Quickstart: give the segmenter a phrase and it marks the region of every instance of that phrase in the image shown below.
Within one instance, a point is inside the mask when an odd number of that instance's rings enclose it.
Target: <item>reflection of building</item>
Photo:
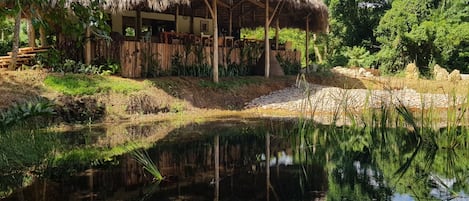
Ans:
[[[141,165],[137,163],[128,155],[118,157],[118,165],[106,165],[101,168],[92,168],[70,179],[59,179],[55,181],[48,181],[44,186],[41,182],[35,187],[25,191],[25,200],[39,200],[45,197],[49,200],[70,200],[72,196],[78,200],[127,200],[140,198],[147,193],[151,194],[147,200],[163,200],[167,198],[184,198],[188,200],[212,200],[214,193],[215,150],[219,150],[219,167],[220,183],[219,194],[221,200],[265,200],[266,192],[266,163],[261,156],[265,151],[266,142],[265,137],[256,130],[251,130],[247,133],[240,134],[242,125],[228,125],[222,129],[209,124],[203,128],[209,131],[200,131],[202,126],[195,127],[191,126],[174,132],[155,144],[154,148],[147,151],[157,164],[161,172],[166,178],[159,186],[152,183],[152,178],[143,170]],[[273,190],[271,200],[275,200],[273,193],[282,200],[315,200],[323,198],[328,185],[325,167],[315,164],[306,164],[302,166],[298,162],[283,164],[279,162],[270,164],[270,179]],[[292,147],[293,140],[275,135],[272,139],[270,150],[271,160],[276,156],[282,156],[296,158],[298,147]],[[219,147],[215,146],[213,133],[221,133],[225,135],[219,137]],[[303,168],[312,173],[306,179],[303,175]],[[301,186],[301,180],[307,180],[312,182],[311,184],[305,183]]]

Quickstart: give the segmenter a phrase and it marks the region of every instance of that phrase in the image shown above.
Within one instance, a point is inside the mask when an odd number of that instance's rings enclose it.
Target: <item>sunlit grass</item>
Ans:
[[[126,94],[132,92],[141,90],[145,87],[145,83],[139,83],[139,82],[121,78],[117,78],[105,76],[95,75],[71,74],[67,74],[65,75],[49,75],[45,78],[44,83],[46,86],[55,91],[60,92],[67,95],[91,95],[99,93],[113,92]]]

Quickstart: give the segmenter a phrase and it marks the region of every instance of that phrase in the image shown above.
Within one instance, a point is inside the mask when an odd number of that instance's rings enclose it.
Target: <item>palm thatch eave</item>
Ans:
[[[281,28],[286,27],[306,29],[306,16],[310,16],[309,25],[310,31],[317,32],[328,32],[328,11],[327,7],[322,0],[269,0],[272,12],[278,2],[284,2],[285,4],[282,8],[277,17]],[[176,5],[182,5],[180,9],[185,9],[189,12],[198,13],[200,18],[206,15],[206,6],[204,0],[101,0],[101,7],[106,10],[115,13],[131,10],[135,10],[138,8],[159,12],[163,12]],[[228,26],[229,21],[228,16],[228,10],[230,9],[235,17],[231,23],[243,27],[256,27],[263,26],[265,21],[264,13],[265,7],[261,7],[266,1],[250,0],[235,0],[231,1],[225,0],[218,0],[219,3],[218,22],[222,25]],[[66,0],[66,5],[71,5],[72,1],[85,5],[90,4],[91,0]],[[237,5],[237,7],[227,8],[221,5],[228,5],[230,6]],[[247,15],[245,11],[254,13]],[[223,9],[227,9],[225,13]]]

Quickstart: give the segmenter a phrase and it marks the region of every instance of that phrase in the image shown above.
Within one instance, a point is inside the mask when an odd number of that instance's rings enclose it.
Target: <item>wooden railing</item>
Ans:
[[[205,64],[211,65],[213,48],[208,46],[189,45],[158,43],[134,41],[124,41],[117,46],[102,42],[96,42],[94,50],[94,57],[100,57],[108,59],[112,59],[120,62],[122,70],[121,74],[123,77],[136,78],[141,77],[142,71],[148,68],[151,59],[157,63],[162,71],[166,71],[171,69],[173,59],[179,59],[184,65]],[[262,52],[251,52],[249,56],[241,55],[241,49],[232,47],[219,47],[219,65],[226,65],[229,63],[234,63],[238,64],[243,63],[248,63],[247,57],[256,60],[260,57]],[[293,62],[300,62],[301,54],[299,51],[283,50],[272,50],[271,54],[280,56],[283,60],[287,60]]]

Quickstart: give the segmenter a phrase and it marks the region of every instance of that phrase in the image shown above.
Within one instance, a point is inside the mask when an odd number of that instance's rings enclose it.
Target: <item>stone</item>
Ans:
[[[412,79],[414,80],[419,79],[419,70],[415,63],[410,63],[410,65],[409,63],[405,69],[405,77],[408,79]]]
[[[439,81],[446,80],[448,79],[448,75],[449,75],[448,71],[446,69],[441,67],[440,65],[436,64],[433,69],[433,72],[432,72],[434,79]]]
[[[455,69],[455,70],[452,71],[448,76],[448,80],[453,82],[457,81],[462,80],[462,75],[461,77],[460,71]]]

